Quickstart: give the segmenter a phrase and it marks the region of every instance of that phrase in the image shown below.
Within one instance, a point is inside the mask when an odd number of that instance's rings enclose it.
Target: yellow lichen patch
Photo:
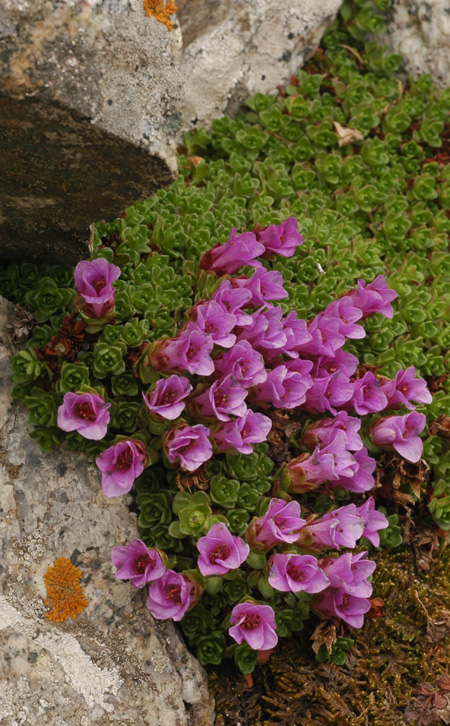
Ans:
[[[173,22],[169,17],[176,12],[177,8],[173,0],[168,0],[167,5],[164,0],[144,0],[143,6],[145,11],[148,16],[153,17],[159,22],[165,25],[170,32],[173,28]]]
[[[56,560],[53,566],[49,567],[44,577],[47,593],[47,598],[44,604],[51,609],[45,616],[50,620],[56,622],[62,622],[71,617],[75,619],[87,607],[88,603],[83,590],[79,582],[82,576],[81,572],[77,567],[73,565],[69,559],[60,557]]]

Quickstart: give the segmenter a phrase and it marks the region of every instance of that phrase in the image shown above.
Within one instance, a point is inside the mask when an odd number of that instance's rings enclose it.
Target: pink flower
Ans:
[[[304,238],[298,231],[298,222],[296,218],[291,217],[278,225],[272,224],[257,233],[257,239],[264,245],[265,249],[264,257],[270,257],[273,252],[285,257],[290,257],[294,255],[297,247],[304,243]]]
[[[268,434],[272,427],[272,420],[262,414],[247,410],[243,417],[221,425],[220,429],[213,433],[213,438],[220,451],[227,451],[234,450],[240,453],[247,454],[254,452],[252,444],[262,443],[267,440]]]
[[[280,365],[268,371],[266,380],[251,391],[251,400],[256,403],[265,403],[270,404],[277,408],[293,409],[305,402],[307,392],[311,384],[311,378],[305,371],[309,369],[309,361],[294,361],[285,365]],[[300,370],[295,370],[295,363],[299,363]]]
[[[289,484],[289,490],[296,492],[304,492],[316,487],[326,481],[337,482],[343,477],[352,477],[355,470],[355,458],[345,447],[345,433],[341,431],[337,433],[333,440],[325,447],[318,446],[310,456],[303,454],[287,463],[285,475]]]
[[[214,343],[211,337],[194,325],[190,330],[182,333],[176,338],[157,342],[150,355],[150,364],[157,370],[163,372],[174,370],[207,376],[214,372],[214,363],[210,355],[214,347]]]
[[[319,444],[322,446],[326,446],[333,441],[339,431],[344,432],[346,449],[350,451],[358,451],[364,446],[361,438],[358,433],[361,427],[361,420],[354,417],[349,416],[346,411],[340,411],[335,418],[331,418],[321,419],[308,426],[303,436],[303,441],[308,448],[314,448]]]
[[[350,553],[346,553],[336,558],[330,557],[320,561],[320,565],[330,580],[330,588],[338,588],[353,595],[360,597],[369,597],[372,593],[372,585],[367,579],[374,571],[377,565],[372,560],[364,559],[368,552],[365,551],[354,555]]]
[[[250,547],[239,537],[231,534],[224,523],[217,523],[212,526],[206,536],[200,538],[197,544],[200,555],[198,559],[198,567],[202,575],[206,576],[215,575],[223,575],[231,570],[239,568],[249,555]]]
[[[357,512],[359,516],[363,517],[364,521],[364,528],[363,535],[373,546],[378,547],[380,543],[380,537],[377,530],[385,529],[390,525],[385,515],[375,509],[375,502],[373,497],[369,497],[365,503],[357,508]]]
[[[235,416],[240,417],[244,415],[247,409],[245,401],[247,394],[247,390],[240,385],[233,375],[228,375],[216,381],[202,393],[194,397],[191,402],[193,410],[197,411],[200,416],[205,417],[214,417],[222,421],[229,421],[231,416]]]
[[[130,439],[129,440],[121,441],[102,452],[96,459],[96,463],[98,467],[102,472],[102,486],[105,496],[110,497],[120,496],[129,492],[133,486],[135,480],[143,471],[148,459],[145,446],[141,441]]]
[[[143,588],[146,583],[153,581],[163,576],[166,569],[159,550],[155,549],[149,549],[141,539],[133,539],[128,545],[114,547],[111,554],[113,563],[117,570],[116,577],[123,580],[131,579],[131,583],[134,588]]]
[[[163,445],[167,455],[169,462],[173,463],[179,460],[181,468],[185,469],[189,471],[194,471],[199,468],[201,464],[210,459],[213,453],[212,446],[208,438],[210,429],[200,424],[193,426],[189,426],[185,424],[175,428],[167,430],[164,434],[163,439]]]
[[[230,636],[240,644],[245,640],[252,649],[257,650],[269,650],[275,647],[278,641],[278,637],[276,633],[276,627],[275,614],[271,606],[265,605],[261,605],[248,602],[244,602],[234,607],[231,614],[230,620],[231,626],[229,630]]]
[[[340,370],[332,374],[327,374],[322,377],[316,377],[312,376],[312,384],[308,389],[306,393],[306,399],[303,405],[304,409],[313,413],[322,413],[326,411],[337,414],[336,408],[347,404],[352,397],[354,389],[354,383],[350,381],[348,374]]]
[[[364,447],[359,450],[353,452],[354,462],[351,475],[347,476],[342,475],[337,480],[330,482],[330,486],[337,488],[343,488],[353,492],[362,492],[367,491],[373,488],[375,483],[372,475],[376,467],[376,463],[374,459],[368,455],[368,450]]]
[[[269,584],[275,589],[284,592],[297,592],[304,591],[308,593],[317,593],[325,589],[329,584],[329,579],[319,566],[316,557],[309,555],[287,554],[274,554],[270,559],[268,565],[270,572],[268,580]]]
[[[404,458],[414,463],[418,462],[422,456],[423,448],[423,441],[418,437],[425,427],[426,423],[426,415],[414,411],[410,413],[402,416],[392,416],[379,419],[371,429],[372,437],[375,444],[383,448],[394,449]]]
[[[174,420],[181,414],[185,407],[184,400],[193,389],[187,378],[173,374],[170,378],[158,380],[151,391],[143,395],[144,402],[149,412],[165,419]]]
[[[90,317],[98,319],[106,316],[114,308],[115,294],[115,290],[111,285],[120,277],[121,271],[120,267],[108,262],[105,258],[100,257],[92,261],[82,261],[77,264],[74,274],[75,286],[79,294],[87,304],[84,308],[84,312]]]
[[[233,287],[231,280],[228,279],[223,281],[217,291],[212,295],[212,299],[221,304],[227,312],[235,316],[237,325],[243,327],[252,323],[252,316],[241,310],[249,305],[252,294],[249,290]],[[232,278],[234,284],[236,278]]]
[[[257,266],[251,278],[233,278],[233,284],[252,293],[247,305],[257,307],[262,305],[266,305],[268,301],[282,299],[290,296],[283,286],[283,278],[281,273],[275,270],[269,271],[259,263],[253,263]]]
[[[265,381],[267,377],[263,356],[252,348],[251,344],[246,340],[242,340],[237,343],[228,351],[219,355],[214,361],[216,370],[226,376],[232,374],[242,387],[247,388]]]
[[[387,381],[381,384],[381,389],[387,397],[388,401],[387,408],[397,408],[404,404],[410,410],[415,408],[411,401],[413,400],[419,403],[428,404],[432,402],[432,396],[427,387],[426,381],[420,378],[416,378],[416,370],[414,366],[410,366],[408,369],[398,371],[394,380]]]
[[[267,350],[271,351],[275,349],[279,352],[287,342],[287,335],[283,328],[282,313],[282,309],[278,306],[264,310],[260,309],[253,314],[253,320],[252,325],[244,327],[238,336],[238,341],[247,340],[255,350],[261,351],[264,355]]]
[[[287,503],[283,499],[273,498],[269,502],[269,507],[266,513],[263,517],[253,521],[247,531],[246,538],[250,545],[256,549],[269,549],[275,545],[283,542],[292,543],[298,539],[300,528],[305,524],[305,520],[300,518],[300,504],[294,500]]]
[[[231,274],[244,265],[250,264],[254,259],[262,255],[266,248],[256,240],[256,236],[251,232],[247,232],[240,235],[236,236],[236,228],[233,228],[229,240],[224,244],[218,244],[205,253],[200,262],[201,269],[212,271],[219,275],[227,274]]]
[[[371,609],[371,604],[368,599],[351,595],[342,590],[327,589],[318,596],[318,600],[314,607],[319,613],[328,617],[336,616],[347,622],[351,627],[360,628],[364,625],[364,615]]]
[[[324,312],[316,316],[315,320],[319,321],[327,319],[336,319],[339,324],[338,332],[346,338],[355,339],[361,339],[365,337],[366,333],[364,329],[361,325],[355,323],[362,318],[363,314],[361,310],[355,306],[352,298],[348,296],[344,296],[328,305]]]
[[[388,318],[392,318],[394,313],[391,303],[399,295],[393,290],[389,289],[387,281],[383,275],[379,275],[372,283],[368,284],[362,279],[358,281],[357,289],[349,292],[348,295],[352,298],[354,306],[361,310],[364,318],[371,316],[378,312]]]
[[[67,432],[77,431],[82,436],[87,439],[94,440],[100,440],[106,435],[108,424],[110,420],[110,415],[109,411],[111,404],[105,402],[103,398],[97,394],[85,393],[80,394],[69,392],[64,395],[63,403],[58,409],[57,423],[59,428]]]
[[[298,546],[319,548],[330,547],[337,549],[344,547],[353,548],[358,540],[362,537],[365,524],[363,516],[359,514],[355,504],[350,504],[327,513],[321,517],[307,523],[301,528],[297,542]]]
[[[228,313],[225,307],[215,300],[210,300],[209,302],[200,304],[194,308],[195,324],[189,323],[186,327],[186,332],[198,328],[211,337],[215,345],[227,348],[233,346],[236,341],[236,336],[231,332],[236,325],[237,321],[235,315]]]
[[[386,396],[382,389],[379,381],[371,371],[367,371],[364,376],[353,383],[354,388],[352,396],[348,403],[348,407],[353,408],[360,415],[364,415],[381,411],[387,407],[388,401]]]
[[[195,603],[195,595],[196,589],[194,583],[184,575],[168,569],[163,576],[151,582],[147,602],[147,607],[150,612],[156,619],[163,620],[172,619],[177,622],[183,618],[186,612]]]

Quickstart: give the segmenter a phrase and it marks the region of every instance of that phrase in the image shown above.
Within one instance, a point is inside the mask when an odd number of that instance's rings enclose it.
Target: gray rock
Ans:
[[[182,100],[183,128],[188,129],[193,125],[210,125],[212,119],[227,113],[235,113],[246,98],[258,92],[266,93],[275,92],[278,85],[288,82],[291,75],[316,51],[323,33],[334,18],[342,0],[284,0],[255,0],[251,3],[232,0],[177,0],[178,11],[177,15],[182,29],[184,50],[183,63],[183,96]]]
[[[403,55],[404,65],[409,74],[415,77],[421,74],[430,73],[435,83],[442,87],[449,86],[450,66],[450,0],[394,0],[393,5],[387,17],[387,35],[377,36],[377,41],[387,44],[390,49]]]
[[[144,12],[142,0],[0,0],[0,160],[2,171],[0,186],[0,259],[14,261],[31,260],[73,262],[89,254],[89,225],[96,220],[112,220],[128,206],[170,183],[177,176],[174,139],[180,123],[177,108],[180,80],[181,33],[177,23],[171,32],[161,23]]]
[[[8,365],[9,350],[5,330],[13,308],[0,298],[0,528],[0,664],[0,721],[3,726],[106,726],[112,723],[129,726],[207,726],[213,723],[213,709],[208,695],[204,671],[186,649],[171,623],[155,622],[145,607],[145,593],[115,578],[109,554],[113,546],[125,543],[137,535],[136,516],[130,513],[125,498],[107,499],[102,494],[98,473],[82,454],[61,450],[43,455],[34,441],[29,438],[25,411],[11,401]],[[83,572],[82,582],[89,604],[86,610],[74,620],[58,623],[49,622],[46,618],[44,573],[58,557],[70,558]]]

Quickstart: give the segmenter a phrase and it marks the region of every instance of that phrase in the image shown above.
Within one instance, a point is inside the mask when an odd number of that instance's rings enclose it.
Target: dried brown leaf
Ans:
[[[321,622],[315,629],[311,637],[313,651],[317,654],[321,646],[325,644],[329,654],[331,654],[333,646],[337,639],[336,626],[328,622]]]
[[[344,127],[336,121],[333,122],[338,138],[338,145],[341,147],[352,143],[355,141],[362,141],[364,138],[363,134],[358,130],[353,128]]]

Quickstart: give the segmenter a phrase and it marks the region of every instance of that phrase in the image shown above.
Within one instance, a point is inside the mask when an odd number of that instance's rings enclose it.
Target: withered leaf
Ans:
[[[321,646],[325,644],[326,647],[329,654],[332,654],[332,648],[337,639],[336,626],[328,622],[321,622],[315,629],[311,637],[313,651],[317,654]]]
[[[352,143],[355,141],[362,141],[364,138],[362,133],[358,129],[344,127],[336,121],[333,122],[338,138],[338,145],[341,147]]]

